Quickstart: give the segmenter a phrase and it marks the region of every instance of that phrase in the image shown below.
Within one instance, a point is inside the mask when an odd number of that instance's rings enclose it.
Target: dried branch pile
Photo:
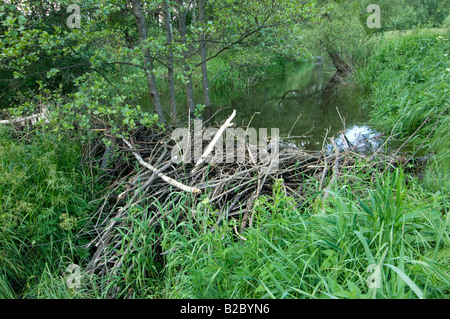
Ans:
[[[272,195],[274,181],[282,178],[285,195],[298,199],[299,204],[303,201],[311,182],[316,184],[326,197],[332,182],[345,167],[351,167],[357,160],[367,166],[376,165],[372,156],[368,157],[353,151],[358,145],[340,151],[332,139],[334,151],[308,152],[299,149],[279,146],[279,166],[277,172],[268,172],[262,163],[257,163],[247,156],[245,163],[225,163],[196,165],[196,162],[175,164],[172,155],[172,149],[175,143],[168,134],[149,130],[140,129],[129,139],[117,140],[114,160],[109,166],[108,176],[114,176],[114,183],[110,186],[102,199],[99,211],[93,218],[96,237],[88,246],[97,250],[85,271],[102,276],[121,267],[122,257],[126,252],[118,253],[116,248],[121,245],[122,233],[117,230],[119,226],[124,226],[130,209],[135,205],[148,210],[152,217],[147,222],[147,228],[158,227],[161,220],[166,218],[174,208],[169,202],[175,194],[192,196],[192,208],[205,199],[217,210],[217,225],[227,219],[237,219],[240,229],[235,227],[236,238],[245,239],[241,234],[244,227],[251,227],[255,221],[253,206],[256,198],[261,195]],[[207,152],[211,143],[205,141],[201,148]],[[387,161],[394,163],[398,160],[393,158]],[[156,201],[161,205],[150,205]],[[100,152],[94,148],[91,153]]]

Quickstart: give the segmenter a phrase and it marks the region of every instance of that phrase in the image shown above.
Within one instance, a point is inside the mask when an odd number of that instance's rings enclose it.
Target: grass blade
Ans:
[[[424,295],[422,291],[406,274],[401,270],[395,266],[388,264],[383,264],[388,267],[389,267],[395,271],[400,277],[414,292],[418,297],[419,299],[423,299],[424,297]]]

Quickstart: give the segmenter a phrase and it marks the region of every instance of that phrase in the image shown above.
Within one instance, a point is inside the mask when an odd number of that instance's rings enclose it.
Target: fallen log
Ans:
[[[0,125],[4,125],[23,124],[26,122],[31,121],[31,124],[34,125],[39,122],[42,121],[48,122],[48,110],[45,108],[43,108],[41,113],[34,114],[26,117],[18,117],[13,119],[5,120],[0,120]]]

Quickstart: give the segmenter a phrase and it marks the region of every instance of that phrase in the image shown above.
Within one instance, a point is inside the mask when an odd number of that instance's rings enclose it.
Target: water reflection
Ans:
[[[381,139],[375,138],[379,136],[378,132],[377,132],[370,127],[366,125],[354,125],[347,129],[346,129],[344,134],[340,134],[336,136],[334,140],[336,145],[340,150],[344,150],[352,147],[354,151],[361,153],[368,153],[373,151],[379,148],[382,143]],[[326,149],[331,152],[334,152],[334,148],[331,143],[326,143]]]
[[[280,128],[280,136],[284,136],[287,141],[295,144],[300,147],[312,150],[317,150],[321,149],[326,136],[337,136],[344,126],[340,114],[345,121],[346,126],[350,131],[346,135],[348,139],[354,135],[363,136],[371,129],[366,123],[366,115],[360,104],[361,93],[355,87],[342,85],[335,91],[326,91],[333,73],[325,71],[321,63],[311,63],[296,67],[263,82],[252,89],[246,94],[230,101],[223,97],[223,92],[212,92],[212,101],[216,109],[222,106],[227,106],[238,111],[234,122],[238,125],[247,125],[248,121],[252,118],[250,125],[255,128]],[[228,109],[214,119],[220,123],[227,117],[231,111]]]

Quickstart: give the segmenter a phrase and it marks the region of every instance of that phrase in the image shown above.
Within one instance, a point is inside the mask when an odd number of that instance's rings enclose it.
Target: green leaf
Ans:
[[[388,264],[383,264],[388,267],[389,267],[395,271],[400,277],[414,292],[418,297],[418,298],[423,299],[424,297],[424,295],[420,288],[401,270],[395,266]]]

